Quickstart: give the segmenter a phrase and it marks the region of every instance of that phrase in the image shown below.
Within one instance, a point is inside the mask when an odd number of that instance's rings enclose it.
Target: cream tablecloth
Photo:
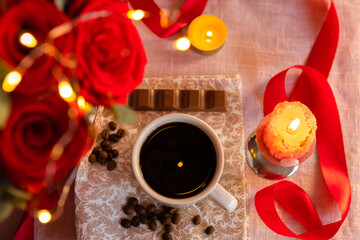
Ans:
[[[243,88],[242,92],[244,131],[246,137],[254,130],[263,116],[262,111],[262,100],[265,87],[269,79],[278,72],[293,65],[304,63],[320,28],[329,5],[329,0],[209,0],[204,13],[213,14],[223,19],[228,28],[228,37],[224,48],[214,56],[203,56],[191,51],[183,52],[174,50],[173,41],[182,34],[180,33],[168,39],[161,39],[156,36],[141,22],[135,23],[143,40],[148,57],[149,62],[146,69],[146,77],[234,74],[240,74]],[[334,239],[358,239],[360,232],[359,214],[360,210],[360,149],[360,142],[359,138],[360,120],[359,98],[360,92],[360,0],[335,0],[340,21],[340,41],[336,57],[328,80],[333,90],[337,102],[341,120],[348,166],[352,190],[352,203],[348,217]],[[321,176],[319,163],[315,152],[289,180],[299,184],[304,190],[308,192],[320,214],[322,220],[326,223],[339,219],[340,215],[325,186]],[[254,196],[257,191],[273,183],[273,181],[258,178],[246,165],[247,195],[247,204],[250,226],[248,239],[287,239],[274,233],[266,227],[257,214],[254,205]],[[75,239],[74,214],[74,201],[71,197],[67,203],[67,208],[63,217],[56,223],[46,226],[35,225],[36,239]],[[162,6],[178,6],[184,0],[156,0]],[[299,228],[285,215],[291,228]]]

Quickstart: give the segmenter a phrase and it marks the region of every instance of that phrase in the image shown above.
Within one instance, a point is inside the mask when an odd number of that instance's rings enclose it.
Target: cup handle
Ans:
[[[234,196],[233,196],[219,184],[217,182],[217,184],[214,189],[208,196],[208,198],[217,204],[222,207],[226,210],[230,212],[231,212],[235,209],[237,205],[237,201]]]

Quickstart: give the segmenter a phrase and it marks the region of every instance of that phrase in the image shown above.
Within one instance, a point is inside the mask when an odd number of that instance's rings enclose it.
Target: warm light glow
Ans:
[[[300,123],[300,119],[297,118],[293,120],[290,124],[287,130],[290,134],[294,133],[297,129]]]
[[[145,16],[145,12],[141,10],[131,10],[127,12],[127,17],[133,20],[138,21],[144,18]]]
[[[6,75],[2,84],[2,87],[5,92],[12,92],[20,82],[22,78],[22,76],[19,72],[15,71],[11,71]]]
[[[184,166],[183,165],[183,161],[179,161],[181,162],[178,162],[177,166],[180,167]]]
[[[66,101],[69,102],[71,102],[75,100],[75,94],[69,82],[65,81],[61,81],[63,82],[60,82],[58,87],[60,96]]]
[[[19,39],[20,43],[25,46],[29,48],[33,48],[37,46],[38,43],[36,39],[31,33],[27,32],[26,32],[22,34],[21,35]]]
[[[50,221],[52,217],[51,213],[47,210],[43,209],[44,210],[40,210],[38,213],[38,218],[41,223],[45,224],[49,222],[50,222]]]
[[[176,49],[180,50],[181,51],[185,51],[189,49],[190,47],[190,43],[189,39],[185,37],[180,37],[182,38],[177,39],[175,43]]]
[[[86,108],[86,102],[83,96],[79,96],[77,100],[77,103],[80,109],[85,110]]]
[[[213,35],[212,31],[207,31],[206,36],[208,37],[212,37]]]

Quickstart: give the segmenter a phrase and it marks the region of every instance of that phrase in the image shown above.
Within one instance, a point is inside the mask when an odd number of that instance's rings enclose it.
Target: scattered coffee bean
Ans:
[[[157,227],[157,224],[155,220],[151,220],[150,222],[149,220],[149,229],[153,231],[156,231]]]
[[[110,129],[111,130],[115,130],[117,128],[117,124],[113,121],[111,121],[111,123],[110,121],[108,125]]]
[[[110,134],[108,130],[104,130],[101,132],[101,136],[104,140],[108,140],[110,135]]]
[[[96,156],[93,152],[89,157],[89,159],[88,159],[91,164],[93,164],[97,161]]]
[[[158,214],[158,218],[160,221],[164,218],[166,217],[170,217],[170,214],[168,212],[164,211],[163,211]]]
[[[172,223],[177,224],[180,222],[180,214],[176,212],[176,213],[173,214],[171,218]]]
[[[92,152],[93,154],[98,155],[102,150],[102,148],[100,147],[95,147]]]
[[[208,235],[212,234],[215,230],[216,229],[212,226],[209,226],[205,229],[205,233]]]
[[[164,211],[167,212],[171,212],[169,211],[173,208],[168,206],[162,205],[164,206],[162,206]]]
[[[106,159],[99,157],[97,157],[97,162],[98,162],[102,165],[104,165],[106,163]]]
[[[169,217],[164,217],[163,219],[162,217],[161,223],[164,225],[169,224],[171,222],[171,218]]]
[[[108,158],[106,159],[111,160],[113,159],[113,157],[112,152],[110,152],[112,151],[108,152]]]
[[[107,164],[107,170],[110,171],[114,170],[115,169],[117,164],[116,163],[114,160],[110,160]]]
[[[148,224],[149,222],[148,218],[146,217],[147,216],[142,214],[138,217],[140,217],[140,222],[143,224]]]
[[[201,223],[201,217],[198,215],[195,216],[195,218],[194,216],[192,220],[193,224],[198,225]]]
[[[167,233],[163,233],[162,235],[162,239],[165,240],[172,240],[173,239],[171,234]]]
[[[107,153],[112,152],[113,149],[111,145],[107,146],[103,149],[103,150],[107,152]]]
[[[114,159],[115,158],[119,155],[119,154],[118,150],[113,149],[111,152]]]
[[[156,206],[153,204],[151,204],[147,206],[146,210],[148,213],[152,213],[156,211]]]
[[[104,148],[111,145],[111,142],[108,140],[104,140],[100,143],[101,147],[103,147]]]
[[[136,205],[135,208],[135,212],[140,215],[140,214],[144,214],[145,215],[146,214],[146,210],[144,206],[140,205]]]
[[[136,215],[136,216],[133,217],[131,221],[131,223],[134,227],[138,227],[140,224],[140,217]]]
[[[131,221],[127,219],[121,219],[120,222],[121,226],[125,228],[130,228],[132,225]]]
[[[168,212],[171,214],[178,212],[179,208],[173,208]]]
[[[129,215],[133,214],[134,210],[134,207],[130,205],[125,205],[123,209],[123,212],[128,215]]]
[[[147,219],[152,220],[156,220],[157,219],[157,215],[156,214],[152,212],[153,213],[148,213],[147,218]]]
[[[127,204],[135,207],[138,203],[138,199],[134,197],[130,197],[127,202]]]
[[[110,138],[111,141],[115,143],[119,141],[119,137],[115,134],[111,134],[109,138]]]
[[[118,129],[117,133],[116,134],[119,138],[123,138],[125,135],[125,130],[123,129]]]
[[[167,233],[171,233],[173,230],[174,229],[172,225],[170,224],[166,224],[165,226],[165,230]]]
[[[102,158],[106,159],[108,157],[108,153],[106,151],[102,151],[99,153],[99,157]]]

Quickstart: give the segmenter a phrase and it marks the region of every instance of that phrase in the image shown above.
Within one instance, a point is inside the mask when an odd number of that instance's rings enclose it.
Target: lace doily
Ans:
[[[246,239],[247,233],[247,216],[246,204],[244,139],[243,135],[241,83],[239,76],[204,76],[153,78],[145,79],[139,88],[178,89],[223,89],[227,91],[227,112],[182,112],[199,117],[209,124],[219,136],[224,148],[225,161],[224,170],[219,183],[232,194],[238,201],[238,206],[233,212],[229,213],[208,199],[202,200],[194,204],[180,209],[181,219],[180,223],[174,226],[174,231],[172,235],[174,239],[203,239],[205,235],[207,239]],[[112,146],[121,154],[114,160],[118,163],[116,169],[111,172],[99,164],[90,164],[87,159],[88,155],[85,156],[80,164],[75,184],[75,215],[77,238],[86,240],[93,239],[161,239],[161,235],[164,231],[158,222],[157,232],[150,231],[147,226],[142,224],[136,228],[125,229],[119,225],[119,220],[126,217],[122,210],[128,197],[133,196],[138,198],[141,204],[147,205],[151,203],[160,206],[157,202],[150,197],[138,184],[132,171],[131,162],[132,147],[138,135],[145,126],[156,118],[170,112],[162,111],[146,111],[138,112],[139,120],[135,125],[120,125],[126,132],[126,136]],[[111,111],[99,106],[95,124],[99,131],[106,128],[109,121],[113,120]],[[191,219],[198,214],[203,218],[201,224],[196,226],[191,223]],[[215,231],[212,235],[206,236],[203,230],[210,225],[215,226]]]

